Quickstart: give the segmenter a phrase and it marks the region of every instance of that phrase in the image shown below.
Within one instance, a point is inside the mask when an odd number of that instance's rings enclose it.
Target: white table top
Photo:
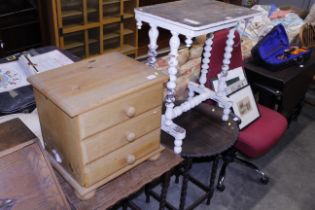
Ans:
[[[259,14],[258,11],[234,5],[212,0],[183,0],[174,2],[154,5],[150,6],[143,7],[135,9],[135,12],[141,15],[148,16],[157,20],[165,21],[190,30],[202,30],[224,24],[226,24],[249,18]]]

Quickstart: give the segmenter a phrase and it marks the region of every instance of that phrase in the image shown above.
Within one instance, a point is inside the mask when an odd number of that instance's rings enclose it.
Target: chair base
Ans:
[[[224,181],[225,179],[226,169],[229,164],[233,162],[235,162],[252,169],[257,173],[260,175],[260,180],[259,178],[260,183],[264,184],[268,184],[269,180],[269,177],[255,165],[252,163],[246,160],[242,159],[236,155],[236,151],[237,152],[234,148],[223,154],[222,158],[223,160],[223,164],[220,171],[219,176],[218,182],[216,188],[217,186],[217,190],[223,192],[225,189]]]

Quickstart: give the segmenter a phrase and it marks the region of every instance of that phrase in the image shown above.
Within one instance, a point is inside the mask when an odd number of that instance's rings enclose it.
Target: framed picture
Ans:
[[[226,91],[226,95],[229,95],[244,87],[248,85],[248,83],[242,67],[238,67],[238,68],[231,70],[229,70],[226,79],[226,87],[227,85]],[[214,79],[216,80],[212,80],[212,84],[213,90],[217,92],[218,90],[218,79]]]
[[[250,86],[247,86],[230,95],[228,97],[233,103],[232,107],[235,115],[236,115],[241,118],[241,122],[238,128],[242,129],[247,126],[255,120],[260,116],[260,114],[251,89]]]

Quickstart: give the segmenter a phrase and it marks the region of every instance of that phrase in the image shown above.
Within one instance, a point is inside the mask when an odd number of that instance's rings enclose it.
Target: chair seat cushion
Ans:
[[[235,145],[235,148],[247,156],[254,158],[262,155],[270,149],[275,144],[276,144],[286,129],[288,124],[286,118],[279,113],[275,111],[263,106],[258,104],[258,108],[260,113],[260,117],[254,122],[244,129],[245,130],[240,131],[240,135],[238,140]]]

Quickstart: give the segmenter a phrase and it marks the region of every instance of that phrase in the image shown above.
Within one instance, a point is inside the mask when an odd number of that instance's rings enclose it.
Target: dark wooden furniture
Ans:
[[[310,59],[301,66],[295,65],[279,71],[273,72],[262,67],[258,64],[251,60],[247,61],[245,64],[245,69],[248,80],[252,86],[255,92],[257,92],[259,96],[259,103],[268,107],[273,108],[283,114],[287,117],[289,121],[296,118],[300,111],[303,104],[305,94],[315,72],[315,54],[314,52]]]
[[[40,17],[38,9],[37,0],[11,0],[13,1],[0,0],[0,57],[8,55],[42,45],[42,40],[40,28]]]
[[[164,174],[164,183],[162,188],[162,192],[164,199],[165,199],[169,182],[169,178],[171,169],[181,163],[182,161],[181,157],[175,154],[166,148],[161,154],[160,158],[155,161],[146,161],[108,183],[103,186],[96,191],[96,195],[91,199],[83,201],[78,199],[75,195],[73,190],[69,184],[60,176],[58,176],[59,180],[64,191],[69,201],[73,207],[73,209],[82,210],[106,209],[109,208],[115,204],[120,201],[124,201],[128,197],[135,193],[142,188],[147,184],[153,180],[158,178]],[[164,203],[162,198],[162,202],[160,204],[160,209],[164,209]]]
[[[187,135],[183,142],[181,155],[184,159],[183,166],[181,170],[183,177],[179,209],[184,210],[193,209],[205,200],[207,200],[207,204],[209,205],[214,192],[215,181],[217,172],[219,157],[220,154],[228,149],[234,144],[238,137],[238,127],[236,122],[231,119],[229,121],[225,122],[221,120],[222,112],[220,108],[206,104],[202,104],[197,107],[185,113],[173,121],[186,129]],[[196,158],[207,158],[213,160],[209,183],[206,185],[202,183],[188,173],[192,166],[193,160]],[[189,206],[185,207],[186,197],[187,193],[188,181],[190,181],[206,192],[199,198]],[[161,139],[162,144],[169,148],[173,148],[173,138],[164,132],[162,132]],[[146,190],[147,197],[151,195],[155,198],[159,199],[160,196],[150,190]],[[166,206],[170,209],[175,210],[176,208],[167,201]]]
[[[18,119],[13,119],[13,120],[0,124],[0,202],[0,209],[21,209],[25,210],[42,209],[57,209],[64,210],[70,208],[67,202],[46,156],[40,146],[36,142],[37,140],[34,134]]]

